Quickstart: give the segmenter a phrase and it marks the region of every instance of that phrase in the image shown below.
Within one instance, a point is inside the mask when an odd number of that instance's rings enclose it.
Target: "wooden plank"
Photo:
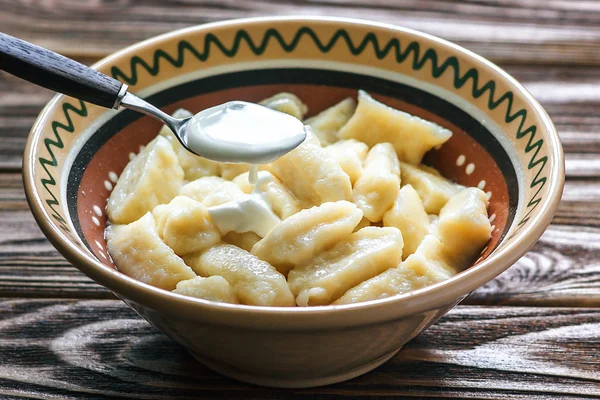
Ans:
[[[67,297],[90,298],[114,298],[111,292],[94,282],[75,268],[62,257],[47,240],[35,222],[29,210],[6,211],[2,210],[0,214],[0,278],[0,296],[23,297]]]
[[[600,229],[585,226],[551,225],[536,245],[516,263],[503,273],[475,291],[465,300],[465,304],[549,306],[563,306],[596,307],[600,306],[600,258],[598,258],[600,238]]]
[[[29,131],[39,113],[45,104],[52,96],[52,92],[16,78],[0,71],[0,140],[2,144],[0,148],[0,171],[20,171],[22,154]]]
[[[34,219],[26,202],[20,173],[0,173],[0,296],[23,297],[66,297],[97,298],[114,298],[111,292],[96,283],[76,269],[59,254],[44,236]]]
[[[600,204],[600,181],[575,181],[567,181],[563,201],[553,224],[535,247],[523,258],[503,274],[473,293],[466,301],[471,304],[540,305],[553,306],[600,306]],[[16,173],[0,173],[0,297],[65,297],[110,298],[112,294],[86,277],[67,262],[44,237],[28,209],[22,188],[21,176]]]
[[[600,397],[599,355],[596,348],[600,337],[600,309],[585,309],[486,307],[458,307],[407,345],[401,352],[375,371],[351,381],[326,387],[300,390],[282,390],[256,387],[228,379],[195,362],[179,345],[166,338],[118,300],[65,300],[5,299],[0,305],[0,396],[67,399],[150,398],[267,398],[271,399],[358,398],[430,398],[509,399],[579,399]]]
[[[16,35],[66,54],[101,56],[143,39],[176,29],[219,20],[270,15],[322,15],[361,18],[400,25],[430,33],[458,43],[496,61],[557,62],[568,64],[600,64],[600,54],[596,51],[600,42],[600,9],[596,2],[563,0],[548,2],[541,0],[515,2],[511,0],[492,0],[476,2],[453,2],[441,0],[417,1],[379,0],[368,4],[361,0],[341,1],[333,0],[283,0],[275,2],[268,0],[258,0],[242,3],[236,0],[222,0],[218,2],[179,2],[175,0],[149,2],[141,0],[106,2],[92,2],[46,1],[42,3],[19,0],[0,0],[0,24],[5,32]]]

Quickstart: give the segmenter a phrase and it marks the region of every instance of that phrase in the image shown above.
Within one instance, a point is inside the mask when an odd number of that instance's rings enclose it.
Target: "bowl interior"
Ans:
[[[503,248],[523,253],[543,231],[560,196],[562,155],[556,133],[544,111],[519,85],[488,62],[446,42],[410,31],[387,26],[347,20],[292,18],[237,21],[200,27],[163,36],[122,51],[100,63],[98,69],[128,83],[131,90],[169,113],[181,107],[194,112],[230,100],[258,101],[281,91],[296,93],[308,106],[310,116],[363,89],[386,104],[440,124],[453,132],[452,138],[440,148],[427,154],[424,161],[460,184],[481,187],[490,199],[488,212],[493,225],[492,239],[475,264],[481,264]],[[28,143],[26,180],[31,188],[27,193],[38,221],[55,243],[70,242],[68,253],[74,251],[88,254],[106,267],[115,268],[107,252],[104,236],[106,201],[119,175],[132,156],[158,133],[161,123],[131,111],[108,111],[65,97],[57,97],[39,118]]]
[[[151,102],[170,112],[182,107],[194,112],[231,100],[258,101],[279,92],[285,91],[294,93],[306,102],[312,115],[349,96],[356,98],[357,89],[368,90],[373,96],[389,105],[440,124],[453,132],[453,137],[438,150],[431,151],[426,157],[427,162],[438,169],[445,176],[465,186],[478,186],[490,195],[489,215],[493,217],[494,227],[491,240],[478,261],[485,259],[500,242],[514,216],[517,202],[516,175],[505,152],[490,132],[470,116],[451,104],[417,89],[359,75],[333,72],[286,69],[273,70],[266,69],[240,74],[228,74],[175,86],[150,96]],[[76,157],[68,179],[69,185],[67,195],[73,224],[86,245],[104,264],[114,267],[106,251],[104,232],[107,219],[104,211],[108,197],[117,178],[133,154],[139,152],[140,148],[156,136],[161,126],[156,120],[128,111],[117,115],[105,123],[86,144],[84,150]],[[261,75],[266,81],[275,80],[279,83],[261,83]],[[210,91],[198,94],[202,87],[209,87]],[[231,82],[235,82],[240,86],[231,88]],[[297,83],[299,79],[314,83]],[[338,82],[341,86],[324,82]],[[170,99],[181,99],[174,102]]]

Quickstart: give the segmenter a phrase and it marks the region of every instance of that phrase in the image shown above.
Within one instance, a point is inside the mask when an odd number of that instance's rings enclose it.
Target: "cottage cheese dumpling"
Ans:
[[[362,212],[352,203],[344,201],[324,203],[324,204],[303,210],[283,221],[272,229],[266,236],[253,247],[252,253],[261,259],[267,261],[283,274],[287,274],[295,265],[303,264],[325,249],[350,235],[362,217]]]
[[[204,277],[196,276],[194,278],[182,281],[178,283],[172,293],[213,301],[235,304],[240,303],[231,286],[223,277],[219,276]]]
[[[197,276],[172,249],[162,241],[155,229],[154,219],[151,213],[147,213],[140,219],[127,225],[117,225],[109,226],[106,231],[107,247],[110,254],[119,270],[127,275],[140,281],[162,289],[173,290],[178,282]]]
[[[299,200],[311,205],[319,205],[323,203],[341,200],[352,200],[352,188],[349,176],[343,170],[337,160],[311,138],[307,138],[307,140],[295,149],[272,163],[271,168],[274,174]]]
[[[453,265],[449,263],[448,258],[446,257],[444,245],[436,235],[432,234],[427,234],[417,249],[417,251],[406,259],[401,265],[404,268],[411,268],[418,276],[423,277],[427,285],[436,283],[447,279],[457,274],[460,270]]]
[[[423,287],[427,285],[427,280],[420,276],[418,276],[414,270],[402,266],[395,268],[391,268],[384,272],[372,278],[367,280],[348,290],[346,293],[333,303],[334,305],[349,304],[381,299],[407,293]]]
[[[371,147],[378,143],[389,142],[393,145],[400,160],[412,164],[419,164],[427,151],[446,142],[452,135],[451,131],[431,122],[390,107],[374,99],[367,93],[361,90],[358,96],[358,105],[354,114],[347,123],[340,131],[338,135],[340,139],[357,139]]]
[[[467,188],[452,197],[442,209],[440,213],[437,225],[437,231],[443,246],[445,255],[449,263],[460,271],[467,267],[476,257],[491,237],[491,226],[487,214],[487,198],[484,192],[477,188]]]
[[[468,267],[479,254],[491,236],[486,194],[477,188],[466,188],[445,178],[434,168],[421,164],[421,159],[426,152],[443,144],[453,134],[445,128],[385,105],[359,90],[358,102],[348,97],[304,122],[307,138],[295,149],[269,164],[256,166],[207,160],[189,153],[166,127],[127,165],[108,201],[109,226],[106,230],[107,248],[119,270],[141,281],[182,295],[226,303],[265,306],[308,306],[355,303],[404,294],[447,279]],[[295,94],[283,92],[265,99],[261,104],[303,120],[308,108]],[[264,131],[279,134],[278,125],[263,125]],[[247,127],[244,123],[228,130],[234,134]],[[173,116],[186,117],[192,114],[179,109]]]
[[[348,140],[342,140],[323,148],[337,160],[341,167],[348,175],[351,181],[352,185],[354,185],[363,172],[363,163],[367,156],[369,149],[367,145],[353,139]]]
[[[177,255],[181,256],[208,248],[220,242],[221,238],[220,232],[217,228],[211,221],[206,207],[201,203],[184,196],[177,196],[170,203],[158,206],[152,211],[156,224],[156,230],[159,235],[168,246],[172,248]]]
[[[372,222],[377,222],[381,221],[384,213],[391,208],[400,188],[400,169],[398,159],[392,146],[388,143],[381,143],[374,146],[369,152],[364,164],[364,170],[354,186],[353,193],[353,198],[354,202],[363,212],[365,217]]]
[[[453,276],[468,266],[489,240],[491,229],[486,210],[487,198],[481,190],[476,188],[468,188],[453,196],[443,209],[437,222],[433,234],[427,234],[421,242],[414,253],[398,266],[364,282],[349,290],[338,300],[335,304],[346,304],[378,299],[405,293],[443,281]]]
[[[286,92],[282,92],[261,101],[260,104],[270,108],[293,116],[301,120],[303,119],[308,110],[307,106],[294,94]]]
[[[349,289],[364,281],[377,275],[390,268],[396,267],[401,261],[403,243],[400,231],[395,228],[366,227],[352,234],[339,242],[332,248],[323,252],[304,265],[299,265],[289,272],[288,280],[290,288],[296,297],[296,303],[301,306],[329,304],[341,296]]]
[[[156,136],[133,160],[128,163],[116,184],[108,200],[107,209],[108,216],[111,222],[117,224],[127,224],[140,218],[146,213],[153,210],[155,206],[169,202],[178,192],[183,184],[184,173],[179,165],[177,157],[170,143],[161,136]]]
[[[328,145],[334,143],[338,140],[337,134],[342,127],[346,124],[353,114],[356,108],[356,101],[351,98],[346,98],[340,102],[326,109],[315,116],[310,118],[305,121],[306,125],[310,126],[313,132],[318,138],[322,145]]]
[[[234,245],[249,252],[250,252],[255,244],[262,239],[259,235],[254,232],[246,232],[240,233],[233,231],[223,236],[223,242]]]
[[[438,214],[442,208],[452,196],[461,191],[464,187],[454,183],[440,175],[435,174],[430,172],[430,168],[417,167],[405,163],[401,163],[401,177],[403,186],[409,184],[417,191],[423,203],[425,209],[428,214]]]
[[[406,293],[441,281],[453,276],[456,272],[446,262],[443,256],[441,243],[435,235],[427,235],[420,245],[415,253],[411,255],[397,267],[389,269],[384,272],[353,287],[337,300],[334,304],[347,304],[373,300]]]
[[[428,215],[418,194],[411,185],[404,185],[398,192],[392,208],[387,211],[383,217],[384,226],[389,226],[398,228],[402,233],[404,241],[403,259],[414,253],[423,239],[430,232],[430,220]]]
[[[265,306],[294,306],[294,298],[287,284],[285,277],[267,262],[259,259],[250,253],[233,245],[225,244],[219,244],[203,252],[191,255],[185,257],[186,262],[197,273],[202,276],[222,276],[231,286],[235,294],[242,304]]]
[[[227,181],[221,177],[215,176],[210,176],[208,177],[203,177],[188,183],[183,186],[179,191],[179,195],[188,197],[199,202],[203,202],[205,198]]]
[[[230,181],[225,181],[214,189],[211,193],[206,196],[202,201],[205,206],[209,207],[221,205],[230,202],[240,200],[246,197],[244,192],[234,183]]]

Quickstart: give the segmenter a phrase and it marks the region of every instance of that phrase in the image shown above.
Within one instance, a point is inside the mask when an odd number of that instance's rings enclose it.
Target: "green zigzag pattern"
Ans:
[[[52,211],[52,217],[58,221],[61,227],[65,230],[70,230],[66,222],[56,210],[54,206],[59,206],[59,201],[48,186],[56,186],[57,183],[53,175],[47,167],[58,167],[58,161],[51,147],[59,149],[63,148],[64,144],[58,130],[61,129],[68,133],[74,133],[75,128],[71,118],[70,111],[80,116],[87,117],[87,109],[84,102],[80,100],[79,103],[80,109],[69,103],[63,103],[62,109],[66,119],[67,125],[57,121],[53,121],[51,125],[55,139],[49,138],[44,138],[44,145],[48,153],[50,160],[46,158],[40,157],[39,160],[41,166],[45,171],[48,177],[40,179],[42,184],[50,197],[45,202]]]
[[[179,69],[184,64],[186,52],[201,62],[206,61],[210,56],[213,48],[228,57],[234,57],[244,44],[256,55],[261,56],[272,42],[278,45],[286,52],[293,52],[304,37],[309,40],[323,53],[327,53],[342,41],[351,53],[357,57],[370,48],[379,60],[393,54],[398,63],[402,63],[411,58],[413,70],[419,70],[430,63],[432,77],[438,78],[448,71],[453,74],[453,84],[456,89],[460,89],[472,80],[472,97],[477,98],[488,95],[488,109],[493,110],[506,102],[505,123],[520,120],[516,135],[517,139],[527,138],[525,153],[531,156],[527,169],[538,168],[529,187],[537,190],[527,204],[528,211],[518,224],[520,228],[525,224],[533,211],[541,201],[539,194],[547,182],[547,178],[542,175],[548,160],[546,156],[538,157],[543,145],[543,139],[536,139],[537,126],[526,126],[527,112],[524,108],[513,112],[514,96],[513,92],[509,91],[496,98],[496,83],[491,80],[480,86],[478,70],[472,68],[461,74],[459,60],[455,57],[449,57],[440,63],[437,53],[432,49],[422,50],[418,42],[410,42],[403,50],[399,39],[393,38],[382,47],[375,34],[370,32],[356,45],[346,30],[339,28],[328,41],[322,41],[310,27],[301,27],[289,42],[284,39],[280,32],[275,29],[268,29],[261,40],[255,42],[246,30],[238,30],[230,47],[224,45],[216,35],[209,33],[204,37],[204,49],[200,51],[187,41],[179,41],[176,58],[160,49],[155,51],[151,64],[136,55],[131,58],[129,75],[116,67],[112,67],[111,72],[112,76],[130,85],[135,85],[138,80],[138,69],[143,69],[152,76],[158,75],[160,71],[161,59]],[[70,123],[66,108],[63,107],[65,114]]]

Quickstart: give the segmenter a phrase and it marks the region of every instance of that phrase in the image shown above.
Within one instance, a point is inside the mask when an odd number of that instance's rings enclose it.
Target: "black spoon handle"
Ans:
[[[0,32],[0,69],[40,86],[104,107],[111,108],[117,106],[127,87],[123,88],[123,93],[120,93],[123,84],[119,81],[59,54],[28,42],[5,34]]]

